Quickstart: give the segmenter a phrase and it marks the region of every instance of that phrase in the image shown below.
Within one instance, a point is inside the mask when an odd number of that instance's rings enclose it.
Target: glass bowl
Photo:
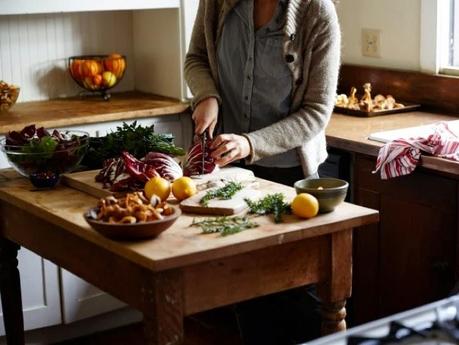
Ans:
[[[79,164],[83,158],[87,150],[89,142],[89,133],[77,130],[62,130],[58,132],[67,139],[59,144],[53,152],[30,152],[24,150],[25,146],[6,145],[6,139],[0,140],[0,148],[3,151],[12,167],[20,174],[25,177],[29,178],[33,185],[38,188],[46,188],[55,186],[58,182],[61,174],[73,171]]]
[[[75,82],[90,93],[99,94],[106,100],[110,99],[110,94],[106,91],[117,85],[121,80],[123,78],[126,67],[126,57],[119,54],[113,54],[109,55],[91,55],[73,56],[68,59],[68,69],[70,74]]]
[[[7,84],[2,81],[0,81],[0,111],[8,111],[16,102],[18,98],[20,92],[20,88],[16,86]]]
[[[297,193],[297,194],[304,193],[308,193],[316,197],[319,203],[319,213],[325,213],[333,211],[335,207],[342,203],[345,199],[349,185],[347,181],[334,178],[315,178],[313,179],[305,179],[295,182],[294,187]]]

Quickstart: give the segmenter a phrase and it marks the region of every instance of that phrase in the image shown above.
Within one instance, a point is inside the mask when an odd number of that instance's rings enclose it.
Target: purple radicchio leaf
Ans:
[[[143,160],[147,164],[153,166],[160,176],[170,181],[173,181],[183,175],[182,169],[178,163],[170,156],[166,154],[158,152],[149,152]]]

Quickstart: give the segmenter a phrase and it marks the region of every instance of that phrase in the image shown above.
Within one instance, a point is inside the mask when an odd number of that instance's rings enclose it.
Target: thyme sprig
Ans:
[[[201,228],[203,234],[207,234],[216,233],[220,233],[221,236],[225,236],[233,234],[238,233],[244,230],[253,228],[258,227],[257,223],[250,221],[248,217],[232,216],[233,217],[224,216],[222,217],[215,217],[207,218],[200,220],[194,219],[191,226],[197,226]]]
[[[285,214],[290,214],[291,210],[290,205],[284,201],[284,195],[281,193],[275,193],[273,194],[268,194],[263,198],[257,201],[253,201],[249,199],[244,199],[249,207],[249,213],[261,215],[273,214],[275,223],[282,223],[282,216]]]
[[[232,198],[237,192],[243,189],[243,185],[241,183],[230,181],[222,187],[208,191],[200,201],[200,204],[205,207],[208,207],[209,200],[215,199],[224,200],[228,200]]]

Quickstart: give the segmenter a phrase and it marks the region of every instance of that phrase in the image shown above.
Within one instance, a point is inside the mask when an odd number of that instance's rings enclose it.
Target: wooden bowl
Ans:
[[[118,240],[130,240],[154,238],[171,226],[181,214],[181,211],[179,207],[170,205],[171,208],[174,209],[174,213],[161,219],[161,220],[146,222],[131,224],[114,224],[92,219],[90,215],[92,211],[97,211],[96,208],[89,210],[84,216],[86,221],[98,232],[107,237]]]

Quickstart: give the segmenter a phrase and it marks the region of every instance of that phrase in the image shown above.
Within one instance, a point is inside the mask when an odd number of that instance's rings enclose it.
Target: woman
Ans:
[[[256,176],[292,186],[295,181],[307,177],[317,176],[318,166],[327,156],[324,130],[331,115],[335,99],[340,59],[340,32],[333,0],[200,0],[197,16],[185,65],[185,78],[194,96],[192,103],[195,133],[200,135],[207,130],[211,138],[216,127],[219,134],[212,143],[212,155],[220,166],[241,160],[244,165],[254,171]],[[303,334],[308,325],[318,320],[308,313],[315,301],[302,288],[292,291],[238,305],[237,310],[245,344],[283,344],[298,343],[318,333]]]
[[[194,97],[192,104],[196,135],[207,131],[211,136],[218,123],[218,134],[213,143],[213,156],[220,166],[242,159],[261,177],[267,177],[291,185],[296,179],[316,175],[319,164],[327,157],[324,131],[334,106],[340,58],[340,32],[334,5],[331,0],[201,0],[185,65],[185,77]]]

